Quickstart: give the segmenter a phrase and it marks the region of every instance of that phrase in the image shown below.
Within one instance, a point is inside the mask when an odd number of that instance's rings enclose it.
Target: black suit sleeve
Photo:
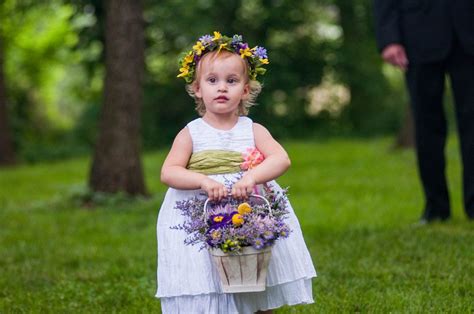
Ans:
[[[401,44],[400,27],[399,4],[399,0],[374,0],[374,5],[375,27],[377,46],[380,52],[389,44],[397,43]]]

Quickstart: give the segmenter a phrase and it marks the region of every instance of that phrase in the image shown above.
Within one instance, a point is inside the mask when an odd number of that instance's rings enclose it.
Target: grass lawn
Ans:
[[[292,168],[278,180],[282,186],[290,186],[290,199],[300,220],[306,240],[319,275],[313,282],[315,305],[279,308],[275,313],[394,312],[435,312],[474,313],[474,223],[467,221],[462,210],[458,143],[451,137],[447,150],[449,182],[452,196],[453,217],[449,222],[420,227],[414,225],[421,213],[422,195],[417,176],[413,151],[391,151],[391,138],[375,139],[337,139],[322,141],[284,143],[292,159]],[[150,199],[131,200],[121,196],[96,199],[101,205],[94,208],[81,208],[75,196],[83,194],[90,161],[86,158],[0,170],[0,313],[21,312],[112,312],[135,313],[161,312],[159,302],[153,296],[155,292],[156,250],[155,226],[158,209],[166,188],[159,181],[159,170],[166,152],[161,151],[146,154],[144,159],[147,184],[152,195]]]

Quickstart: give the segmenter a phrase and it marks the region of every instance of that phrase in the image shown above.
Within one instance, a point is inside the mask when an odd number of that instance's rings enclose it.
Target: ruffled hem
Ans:
[[[311,278],[306,278],[274,286],[267,287],[266,291],[261,292],[228,294],[216,293],[193,295],[187,295],[168,297],[161,297],[162,312],[166,314],[193,313],[207,313],[211,314],[228,313],[237,313],[244,314],[273,309],[286,305],[307,304],[314,303],[312,292],[312,282]]]

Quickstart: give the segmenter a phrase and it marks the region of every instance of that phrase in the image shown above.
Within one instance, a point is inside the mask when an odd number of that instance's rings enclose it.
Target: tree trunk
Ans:
[[[396,140],[393,147],[397,149],[402,148],[413,148],[415,145],[414,124],[412,111],[409,105],[406,109],[404,120],[402,125],[400,129]]]
[[[90,174],[89,184],[92,190],[112,193],[123,191],[133,195],[146,194],[142,167],[140,157],[140,113],[143,94],[142,83],[144,64],[144,32],[141,1],[133,0],[108,0],[106,4],[105,50],[106,62],[106,68],[103,104],[98,138],[96,143],[95,152]]]
[[[12,133],[9,126],[6,99],[5,77],[4,70],[4,50],[3,37],[0,31],[0,166],[11,165],[15,163],[15,155],[13,146]]]

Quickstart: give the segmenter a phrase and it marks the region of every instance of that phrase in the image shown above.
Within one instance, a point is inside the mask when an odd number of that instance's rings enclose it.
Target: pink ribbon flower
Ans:
[[[243,160],[244,160],[240,167],[241,167],[242,170],[249,170],[255,167],[261,163],[264,159],[264,157],[262,153],[256,148],[248,148],[247,147],[246,152],[242,153]]]

